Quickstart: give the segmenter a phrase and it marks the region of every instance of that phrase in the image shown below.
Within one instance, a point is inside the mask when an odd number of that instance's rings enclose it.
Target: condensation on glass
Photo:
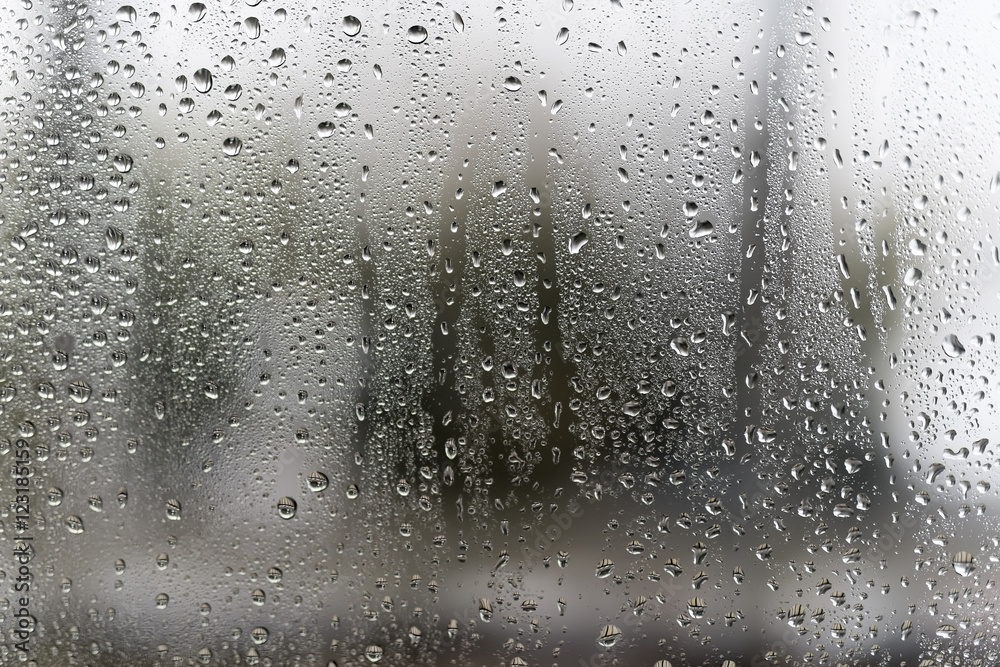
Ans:
[[[0,663],[46,665],[497,665],[522,666],[993,665],[999,661],[994,586],[1000,547],[995,476],[1000,134],[996,131],[1000,13],[993,3],[567,0],[490,4],[237,1],[180,3],[10,0],[0,8],[0,454],[1,458]]]

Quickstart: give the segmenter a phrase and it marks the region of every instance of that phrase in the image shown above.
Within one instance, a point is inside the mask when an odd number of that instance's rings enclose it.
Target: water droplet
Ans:
[[[63,491],[57,487],[50,487],[46,493],[46,501],[49,506],[55,507],[61,505],[63,498]]]
[[[52,360],[54,369],[58,371],[66,370],[68,368],[69,360],[69,355],[66,351],[60,350],[56,350],[53,355]]]
[[[489,600],[485,598],[481,598],[479,602],[479,616],[483,622],[491,622],[493,611],[492,605]]]
[[[179,501],[175,499],[169,499],[166,504],[166,514],[168,519],[176,521],[181,519],[181,505]]]
[[[954,570],[959,574],[964,577],[971,575],[975,569],[974,557],[970,552],[964,551],[960,551],[954,555],[952,562]]]
[[[516,77],[512,76],[508,76],[505,80],[503,84],[504,88],[509,91],[513,92],[518,90],[522,87],[522,83],[520,79]]]
[[[428,34],[426,29],[422,26],[418,25],[414,25],[409,28],[406,35],[408,41],[412,44],[420,44],[427,40]]]
[[[583,247],[589,242],[586,232],[581,231],[573,236],[569,240],[568,248],[570,254],[578,254]]]
[[[558,32],[555,39],[557,45],[561,45],[565,44],[568,40],[570,33],[569,29],[566,27],[562,27]]]
[[[116,20],[121,22],[130,24],[135,22],[137,18],[137,13],[134,7],[127,5],[122,6],[116,11],[115,16]]]
[[[359,18],[352,15],[346,15],[342,21],[342,27],[343,31],[347,36],[352,37],[358,35],[362,28],[362,24]]]
[[[714,230],[714,226],[712,222],[705,220],[695,222],[693,226],[689,230],[689,238],[701,238],[712,234]]]
[[[622,638],[622,632],[617,626],[611,625],[606,625],[601,631],[596,642],[602,647],[609,648],[615,645]]]
[[[455,32],[460,33],[464,33],[465,27],[464,19],[458,12],[454,12],[453,17],[452,24]]]
[[[124,232],[117,227],[109,226],[106,230],[105,235],[105,239],[108,250],[113,251],[118,250],[124,242],[125,238]]]
[[[206,5],[200,2],[190,4],[188,12],[189,19],[193,22],[198,22],[202,20],[206,14],[207,10]]]
[[[261,34],[261,26],[259,20],[255,17],[252,16],[245,19],[242,26],[244,32],[248,37],[250,39],[254,40],[259,38]]]
[[[964,346],[958,338],[953,334],[949,334],[943,339],[942,346],[946,355],[952,358],[956,358],[962,356],[966,350]]]
[[[237,137],[229,137],[223,141],[223,150],[226,155],[232,157],[239,155],[243,145],[242,140]]]
[[[288,520],[295,516],[297,509],[297,504],[295,500],[288,496],[284,496],[279,499],[277,503],[277,508],[279,516],[283,519]]]
[[[327,476],[321,472],[316,471],[309,474],[307,480],[310,491],[317,493],[325,490],[328,486],[329,481]]]
[[[278,67],[284,64],[286,59],[286,54],[284,49],[276,46],[272,51],[267,60],[268,64],[272,67]]]
[[[213,83],[213,76],[210,70],[206,68],[201,68],[196,70],[193,76],[193,84],[196,90],[201,93],[207,93],[212,89]]]

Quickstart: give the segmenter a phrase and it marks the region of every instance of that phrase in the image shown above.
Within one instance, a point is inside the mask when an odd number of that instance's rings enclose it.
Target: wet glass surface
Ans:
[[[46,665],[502,665],[507,666],[996,665],[995,566],[1000,555],[994,482],[998,291],[998,9],[990,3],[668,2],[558,0],[521,4],[230,2],[132,4],[17,1],[0,8],[0,440],[3,550],[0,554],[0,663]]]

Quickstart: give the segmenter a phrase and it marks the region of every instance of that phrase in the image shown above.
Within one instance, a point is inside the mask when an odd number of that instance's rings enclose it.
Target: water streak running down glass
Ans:
[[[1000,662],[995,583],[1000,552],[996,491],[1000,206],[1000,9],[992,3],[570,0],[482,4],[251,0],[188,3],[11,0],[0,8],[0,502],[0,665],[401,665],[731,667],[774,665],[985,666]]]

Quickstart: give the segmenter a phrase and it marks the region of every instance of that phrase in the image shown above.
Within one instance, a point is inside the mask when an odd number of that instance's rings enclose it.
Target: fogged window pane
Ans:
[[[236,1],[174,4],[19,0],[0,9],[0,120],[0,402],[3,540],[0,663],[46,665],[492,665],[527,666],[988,665],[997,663],[994,580],[998,551],[994,481],[998,235],[997,8],[992,3],[692,2],[577,0],[487,4]]]

